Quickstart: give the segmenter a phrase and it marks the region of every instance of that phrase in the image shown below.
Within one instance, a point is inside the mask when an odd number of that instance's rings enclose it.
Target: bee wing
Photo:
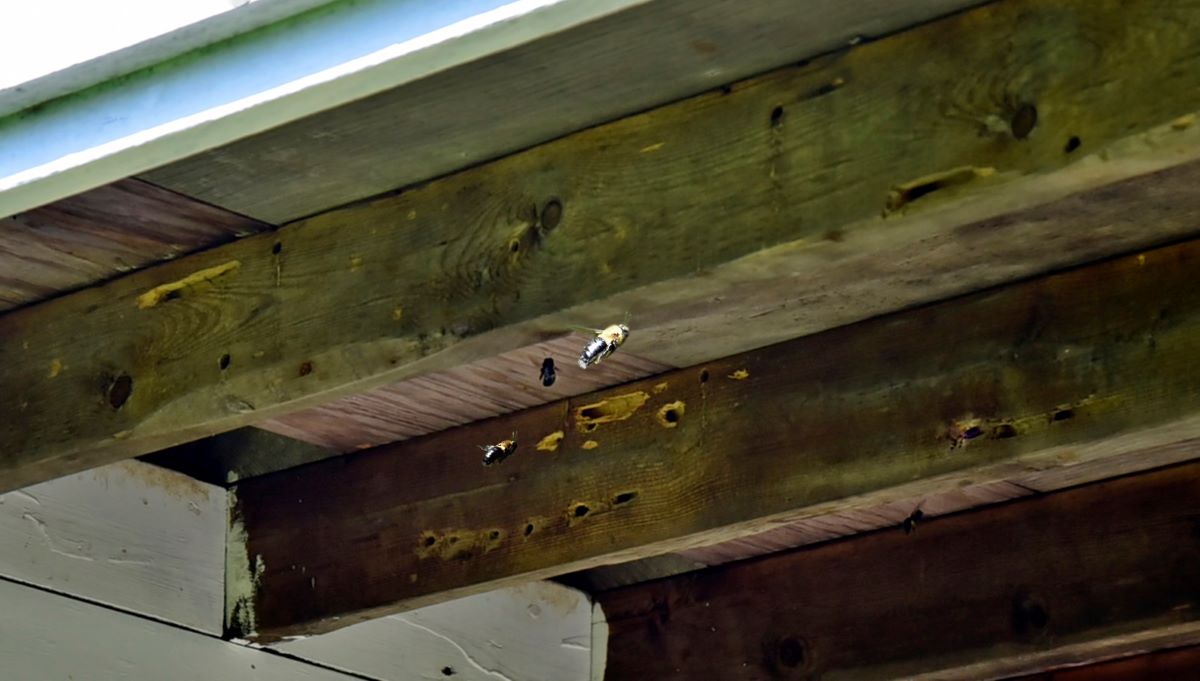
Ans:
[[[595,329],[595,328],[571,324],[573,325],[567,325],[567,327],[574,331],[582,332],[594,335],[600,333],[603,329]]]

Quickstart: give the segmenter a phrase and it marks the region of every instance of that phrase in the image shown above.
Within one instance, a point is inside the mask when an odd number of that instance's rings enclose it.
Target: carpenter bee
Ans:
[[[483,460],[483,466],[490,466],[501,462],[513,454],[517,448],[517,435],[515,430],[511,439],[504,440],[497,443],[479,447],[484,451]]]
[[[550,357],[546,357],[541,365],[540,376],[542,383],[544,387],[550,387],[555,383],[556,377],[554,360]]]
[[[924,513],[920,508],[916,508],[901,524],[905,534],[911,534],[916,528],[917,522],[924,518]]]
[[[580,355],[578,362],[581,369],[586,369],[590,366],[598,363],[610,356],[627,340],[630,330],[625,323],[611,325],[603,329],[594,330],[595,336],[588,344]]]

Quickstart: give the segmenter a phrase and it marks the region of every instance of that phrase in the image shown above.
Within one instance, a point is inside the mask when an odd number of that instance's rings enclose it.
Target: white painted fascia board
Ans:
[[[136,43],[0,89],[0,116],[4,116],[93,86],[169,60],[190,51],[210,45],[308,11],[333,0],[246,0],[245,4],[221,12]],[[54,40],[47,40],[48,46],[53,47]],[[18,26],[10,25],[12,29],[20,30]],[[114,11],[122,8],[117,4]]]
[[[340,0],[132,73],[0,118],[0,216],[6,216],[121,179],[267,129],[471,62],[650,1],[636,0]]]

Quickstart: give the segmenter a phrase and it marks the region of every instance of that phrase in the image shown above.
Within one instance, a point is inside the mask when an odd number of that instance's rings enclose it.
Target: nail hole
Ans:
[[[1068,408],[1058,410],[1053,413],[1052,420],[1057,421],[1069,420],[1074,417],[1073,409]]]
[[[108,402],[113,409],[120,409],[127,401],[131,395],[133,383],[132,378],[126,374],[122,374],[114,379],[107,389],[107,396]]]
[[[1020,139],[1026,139],[1035,127],[1037,122],[1037,110],[1033,105],[1025,104],[1020,106],[1013,115],[1011,122],[1011,130],[1015,138]]]
[[[1081,145],[1081,139],[1077,136],[1071,136],[1066,143],[1064,147],[1064,153],[1071,153],[1077,150]]]
[[[283,247],[281,242],[275,242],[272,247],[272,253],[277,255],[281,253]]]
[[[563,212],[563,207],[560,201],[556,199],[552,199],[545,204],[542,211],[540,223],[544,230],[551,230],[558,226],[561,220]]]
[[[770,116],[770,123],[771,127],[778,127],[781,125],[784,113],[784,110],[782,106],[777,106],[772,109]]]
[[[709,373],[707,369],[700,371],[699,378],[699,383],[706,383],[709,379]]]
[[[792,637],[788,637],[779,642],[779,659],[781,664],[787,667],[792,668],[799,666],[804,663],[805,657],[804,647],[801,642]]]
[[[998,439],[1004,439],[1014,437],[1018,434],[1015,427],[1010,424],[999,424],[992,429],[992,437]]]
[[[309,361],[304,361],[300,366],[298,370],[298,375],[302,377],[306,376],[312,373],[313,369],[313,364]]]
[[[528,537],[532,534],[535,529],[533,523],[527,523],[524,529],[524,536]]]
[[[621,492],[613,497],[613,505],[619,505],[628,503],[634,500],[637,495],[636,491]]]
[[[442,675],[447,676],[451,676],[456,674],[455,670],[451,666],[446,666],[441,669]]]
[[[579,504],[574,507],[573,514],[576,518],[586,516],[590,511],[589,507],[585,504]]]
[[[227,353],[221,356],[219,360],[219,368],[223,371],[227,369],[230,365],[231,359],[230,355]]]

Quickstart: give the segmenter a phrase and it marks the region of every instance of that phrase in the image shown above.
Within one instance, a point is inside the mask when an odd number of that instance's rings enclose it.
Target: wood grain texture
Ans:
[[[1147,468],[1194,456],[1200,432],[1200,374],[1193,359],[1200,350],[1200,301],[1194,297],[1200,242],[1193,241],[919,308],[441,433],[247,481],[236,486],[238,528],[245,536],[245,565],[263,566],[252,587],[234,595],[243,605],[240,626],[262,638],[335,628],[357,620],[500,586],[639,557],[706,546],[807,518],[994,481],[1017,480],[1040,471],[1107,458]],[[500,467],[482,468],[476,447],[516,430],[523,434],[521,451]],[[529,448],[550,435],[559,445],[552,453]],[[303,564],[317,587],[288,569]]]
[[[548,582],[535,582],[523,586],[495,591],[361,624],[319,636],[279,644],[273,648],[293,656],[385,681],[403,681],[452,677],[454,681],[532,680],[589,681],[592,650],[592,602],[584,593]]]
[[[0,311],[11,309],[103,281],[128,272],[202,248],[228,242],[236,237],[268,229],[268,225],[200,202],[135,179],[127,179],[0,220]]]
[[[847,46],[853,39],[883,35],[976,4],[980,0],[862,0],[852,3],[830,0],[660,0],[554,35],[500,54],[195,156],[146,173],[152,182],[278,224],[433,178],[585,128],[670,102],[808,57]]]
[[[221,635],[224,603],[224,547],[228,511],[225,490],[136,461],[126,461],[0,495],[0,576],[215,635]]]
[[[237,679],[251,681],[350,681],[362,679],[265,652],[14,583],[0,579],[0,600],[6,606],[0,610],[0,658],[5,678],[38,681],[82,679],[134,681]]]
[[[1180,648],[1156,651],[1078,667],[1059,669],[1022,677],[1010,681],[1124,681],[1134,679],[1141,681],[1176,681],[1200,676],[1200,645]]]
[[[256,424],[271,432],[344,452],[395,442],[538,405],[655,374],[672,367],[622,351],[586,371],[578,371],[574,362],[591,338],[575,332],[562,338],[546,341],[439,372],[434,372]],[[544,387],[538,373],[546,357],[555,360],[555,384]]]
[[[909,536],[895,530],[609,592],[600,596],[609,624],[608,679],[783,678],[862,679],[928,678],[997,679],[985,666],[995,660],[1009,676],[1026,653],[1043,653],[1073,644],[1079,655],[1058,665],[1104,657],[1109,637],[1119,643],[1126,634],[1195,623],[1200,602],[1200,539],[1195,530],[1200,512],[1200,464],[1188,465],[933,520]],[[1200,640],[1200,627],[1192,627],[1190,637]]]
[[[0,318],[0,355],[17,358],[0,369],[0,440],[5,446],[0,485],[16,486],[241,426],[395,381],[494,355],[561,335],[568,326],[632,316],[636,323],[628,351],[664,364],[682,366],[1018,277],[1195,232],[1200,127],[1178,116],[1200,105],[1200,34],[1195,3],[1186,0],[1127,8],[1115,2],[1071,1],[1051,10],[1028,0],[1008,0],[711,94],[580,133],[401,194],[289,225],[275,234],[252,237]],[[1086,141],[1069,153],[1063,145],[1072,135]],[[105,337],[101,351],[80,338]]]

